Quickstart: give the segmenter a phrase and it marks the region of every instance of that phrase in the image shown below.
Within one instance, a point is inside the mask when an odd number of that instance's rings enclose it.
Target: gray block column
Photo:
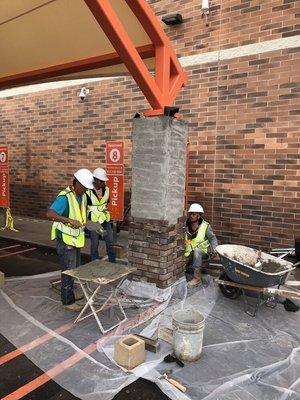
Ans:
[[[133,119],[132,146],[132,183],[131,214],[132,220],[130,225],[129,246],[129,262],[138,268],[136,276],[140,279],[154,282],[160,287],[167,287],[184,274],[183,241],[184,205],[186,162],[187,125],[184,121],[165,116],[159,117]]]

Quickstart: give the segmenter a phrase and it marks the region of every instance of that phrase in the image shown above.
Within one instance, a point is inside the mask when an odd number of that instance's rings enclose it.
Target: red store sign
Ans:
[[[0,207],[5,208],[9,208],[9,172],[8,153],[8,147],[6,146],[0,146]]]
[[[110,190],[110,195],[109,210],[111,214],[111,219],[121,221],[124,219],[124,141],[106,141],[106,170],[109,180],[107,183]]]

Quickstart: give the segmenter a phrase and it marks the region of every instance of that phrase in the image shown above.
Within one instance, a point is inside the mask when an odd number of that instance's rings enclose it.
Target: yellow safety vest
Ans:
[[[210,246],[209,240],[207,239],[206,238],[206,234],[209,223],[203,220],[201,224],[198,229],[196,237],[193,239],[188,239],[188,234],[186,231],[185,236],[185,250],[184,254],[187,258],[195,248],[200,248],[203,254],[207,254]]]
[[[110,187],[106,186],[104,195],[102,196],[100,200],[98,198],[92,190],[89,190],[85,193],[90,197],[92,204],[93,205],[88,205],[88,215],[90,215],[91,221],[94,222],[98,222],[101,224],[106,221],[109,222],[110,220],[110,214],[107,208],[107,204],[109,199],[109,188]]]
[[[51,240],[57,239],[57,230],[61,231],[62,235],[62,239],[65,244],[78,248],[84,247],[85,239],[84,226],[78,228],[74,228],[68,224],[60,222],[54,222],[52,226],[51,236]],[[85,194],[82,197],[82,202],[80,206],[77,200],[76,196],[69,186],[65,190],[61,191],[58,195],[59,196],[65,195],[67,197],[69,209],[69,218],[79,221],[84,225],[86,222],[86,202],[87,200]]]

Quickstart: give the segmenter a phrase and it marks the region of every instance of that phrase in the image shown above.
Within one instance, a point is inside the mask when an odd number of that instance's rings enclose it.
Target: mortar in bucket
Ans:
[[[202,350],[203,334],[205,322],[205,318],[199,311],[190,309],[192,310],[178,310],[173,313],[173,318],[172,322],[173,326],[173,342],[174,352],[177,358],[183,361],[195,361],[200,358]]]

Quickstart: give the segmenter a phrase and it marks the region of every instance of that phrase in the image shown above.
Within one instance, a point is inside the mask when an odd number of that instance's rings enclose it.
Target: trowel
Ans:
[[[258,256],[257,261],[254,266],[257,270],[262,270],[263,265],[262,262],[261,255],[261,251],[259,248],[258,252]]]

